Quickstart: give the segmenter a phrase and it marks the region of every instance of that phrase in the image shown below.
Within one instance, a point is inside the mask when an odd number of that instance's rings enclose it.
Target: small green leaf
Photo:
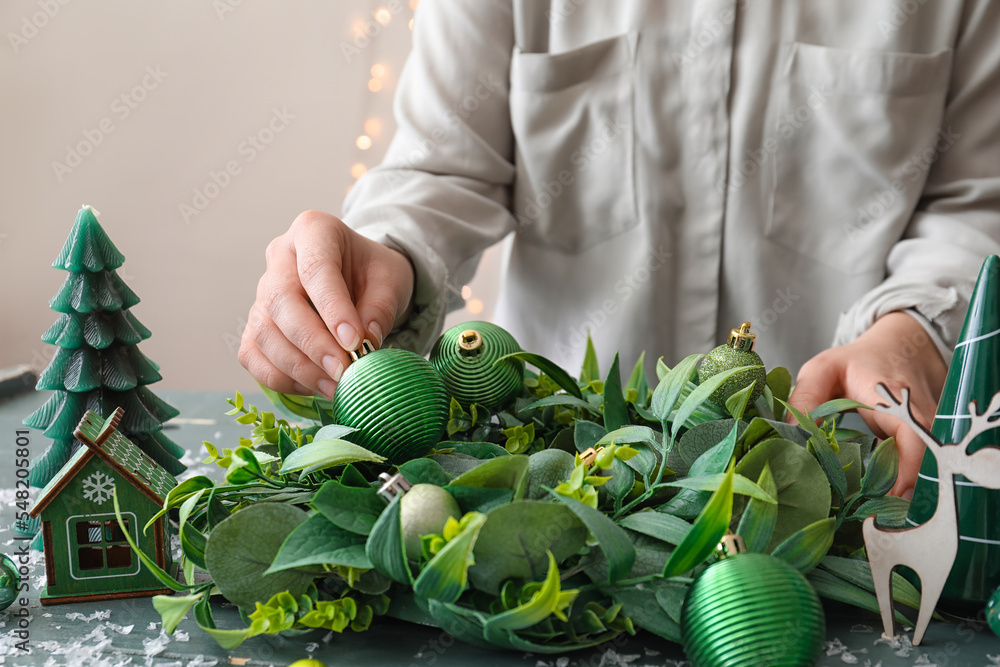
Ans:
[[[805,575],[816,567],[828,552],[833,543],[835,533],[837,529],[837,521],[835,517],[830,517],[813,523],[803,528],[789,537],[776,547],[772,554],[788,563]]]
[[[833,502],[842,503],[847,496],[847,480],[846,475],[836,454],[832,448],[825,434],[823,437],[811,436],[807,445],[808,450],[817,460],[823,469],[836,496]]]
[[[598,407],[581,398],[566,394],[555,394],[535,401],[526,406],[519,413],[526,413],[530,411],[551,406],[565,406],[582,409],[596,415],[601,413]]]
[[[820,596],[864,609],[880,615],[880,609],[877,598],[871,593],[834,575],[822,568],[814,568],[806,577],[809,582]],[[899,612],[894,611],[895,619],[900,624],[912,627],[913,623]]]
[[[683,541],[672,554],[664,568],[663,575],[668,578],[686,573],[703,562],[715,549],[728,528],[732,516],[734,468],[730,467],[724,482],[712,496],[694,523],[692,528]]]
[[[601,379],[597,356],[589,330],[588,331],[587,342],[584,359],[581,367],[580,380],[584,385]]]
[[[453,479],[450,483],[451,486],[469,486],[502,489],[512,489],[515,493],[515,498],[519,498],[523,492],[529,464],[528,457],[524,455],[512,455],[485,460],[470,470]]]
[[[839,578],[870,592],[875,592],[873,577],[869,562],[863,559],[844,558],[833,556],[826,556],[820,563],[819,568],[828,571]],[[895,600],[914,609],[920,609],[921,595],[913,585],[897,572],[892,572],[892,579],[893,596]]]
[[[549,565],[547,575],[542,585],[527,602],[507,611],[490,617],[484,625],[484,634],[489,639],[493,634],[504,630],[509,631],[520,630],[531,627],[547,618],[556,611],[560,600],[560,579],[558,567],[554,558],[550,552],[548,556]]]
[[[649,387],[647,378],[644,367],[645,350],[640,355],[625,386],[626,395],[631,390],[635,391],[636,398],[635,401],[637,405],[645,406],[649,397]]]
[[[660,381],[654,392],[651,403],[651,409],[660,421],[665,423],[668,417],[673,411],[682,391],[686,387],[688,382],[694,375],[698,364],[705,355],[695,354],[687,357],[673,368],[667,371]]]
[[[265,477],[253,450],[246,447],[237,447],[232,454],[231,461],[226,471],[226,483],[235,485],[256,483]]]
[[[618,355],[616,353],[604,384],[604,426],[610,432],[630,424],[627,405],[622,392]]]
[[[346,436],[357,431],[357,429],[349,426],[334,424],[321,427],[313,436],[313,442],[328,440],[342,439]]]
[[[467,587],[469,567],[474,564],[473,550],[479,533],[486,521],[486,514],[474,513],[463,518],[463,523],[468,522],[458,536],[448,542],[440,552],[435,555],[419,574],[413,585],[414,592],[421,597],[447,602],[456,602]]]
[[[884,496],[870,499],[861,504],[849,518],[853,520],[863,520],[874,513],[879,526],[885,528],[906,528],[906,519],[910,506],[910,500],[894,496]]]
[[[183,596],[155,595],[152,599],[152,604],[155,610],[160,614],[163,630],[172,635],[180,622],[185,617],[192,607],[204,597],[207,593],[199,593]]]
[[[872,454],[862,481],[861,495],[867,498],[880,497],[888,493],[895,483],[898,475],[898,466],[899,462],[898,451],[894,438],[890,437],[880,443]]]
[[[507,359],[515,358],[521,360],[538,368],[547,375],[563,389],[578,398],[582,398],[582,393],[578,385],[566,371],[553,362],[540,355],[532,353],[521,351],[502,356],[494,362],[494,365],[498,364]]]
[[[307,475],[314,471],[343,464],[361,461],[382,462],[385,458],[346,440],[335,439],[314,441],[295,450],[290,456],[286,458],[279,472],[282,475],[301,470],[303,475]]]
[[[756,381],[729,396],[726,401],[726,409],[732,417],[738,420],[742,418],[747,406],[751,394],[757,383]]]
[[[784,406],[777,401],[787,401],[791,393],[792,381],[791,375],[787,368],[779,366],[771,369],[766,376],[766,387],[770,389],[772,395],[774,411],[774,415],[773,419],[780,421],[784,421]]]
[[[113,506],[118,525],[126,541],[140,560],[157,580],[161,582],[164,586],[176,592],[184,592],[198,587],[194,585],[186,585],[179,582],[171,575],[161,568],[143,551],[137,546],[125,524],[121,514],[116,487],[112,492]]]
[[[609,582],[613,583],[628,573],[634,564],[636,556],[636,551],[627,533],[604,514],[573,498],[557,494],[553,491],[549,490],[550,495],[568,507],[585,525],[597,541],[599,546],[607,561],[609,570]]]
[[[210,636],[225,650],[231,650],[237,647],[250,636],[250,628],[227,630],[218,629],[215,624],[210,605],[210,595],[205,594],[194,606],[194,617],[199,627]]]
[[[698,491],[716,491],[726,481],[727,473],[715,473],[715,474],[684,478],[673,482],[663,483],[656,487],[672,487],[697,490]],[[769,494],[751,480],[737,473],[732,480],[734,493],[750,497],[768,504],[777,505],[777,498]]]
[[[400,495],[396,495],[379,517],[368,538],[365,548],[366,554],[378,572],[400,583],[410,585],[413,580],[406,558],[400,516]]]
[[[771,540],[778,513],[778,505],[751,498],[740,520],[737,533],[743,537],[749,551],[764,553]],[[777,497],[777,488],[770,467],[769,463],[765,462],[757,482],[758,486],[770,495]]]
[[[810,411],[811,417],[816,420],[824,419],[829,416],[852,410],[863,409],[873,410],[873,408],[863,403],[850,399],[841,398],[828,401]]]
[[[398,466],[398,472],[402,474],[412,486],[419,483],[426,483],[433,484],[437,486],[444,486],[450,483],[451,477],[438,462],[425,458],[417,458],[404,463]]]
[[[673,545],[680,545],[688,534],[692,526],[684,520],[669,514],[646,510],[627,515],[618,521],[619,525],[623,527]]]

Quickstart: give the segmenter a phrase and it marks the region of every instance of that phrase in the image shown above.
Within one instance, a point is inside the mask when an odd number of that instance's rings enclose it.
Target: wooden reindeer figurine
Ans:
[[[969,404],[970,429],[959,443],[942,444],[925,428],[915,420],[910,409],[908,389],[902,389],[902,401],[897,400],[884,384],[879,383],[877,392],[891,404],[877,404],[876,410],[896,417],[918,434],[936,458],[938,470],[938,503],[934,515],[923,524],[911,528],[891,529],[879,527],[874,516],[867,517],[863,525],[863,532],[886,637],[895,636],[891,571],[898,565],[906,565],[919,575],[922,590],[920,607],[912,644],[920,644],[956,557],[959,542],[958,521],[954,487],[956,475],[960,474],[977,484],[989,488],[1000,488],[1000,447],[987,447],[970,454],[966,451],[969,445],[980,433],[1000,426],[1000,393],[996,394],[984,412],[978,413],[975,400]]]

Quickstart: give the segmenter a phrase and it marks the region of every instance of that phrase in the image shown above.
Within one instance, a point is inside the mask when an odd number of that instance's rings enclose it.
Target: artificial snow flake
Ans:
[[[83,480],[84,498],[95,502],[100,505],[111,499],[114,491],[115,481],[113,477],[110,477],[101,471],[97,471]]]

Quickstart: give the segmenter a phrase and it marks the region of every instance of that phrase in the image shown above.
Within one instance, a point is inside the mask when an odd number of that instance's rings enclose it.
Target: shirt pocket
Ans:
[[[516,218],[519,237],[533,244],[567,253],[579,253],[633,227],[638,223],[635,187],[634,104],[634,66],[638,34],[633,32],[611,37],[564,53],[524,53],[515,47],[511,64],[510,109],[516,148],[515,160],[516,170],[512,207]]]
[[[776,148],[770,171],[770,209],[765,234],[773,241],[849,275],[884,272],[889,250],[902,236],[919,199],[937,152],[950,146],[941,126],[950,73],[952,50],[921,54],[846,50],[800,43],[782,44],[769,132]]]

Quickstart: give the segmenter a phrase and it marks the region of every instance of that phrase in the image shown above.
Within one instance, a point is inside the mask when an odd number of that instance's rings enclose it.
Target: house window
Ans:
[[[136,539],[135,520],[134,515],[127,513],[132,518],[124,519],[124,531],[113,514],[70,517],[67,527],[70,540],[71,575],[77,579],[110,577],[135,574],[139,568],[138,560],[126,540],[125,531]]]

